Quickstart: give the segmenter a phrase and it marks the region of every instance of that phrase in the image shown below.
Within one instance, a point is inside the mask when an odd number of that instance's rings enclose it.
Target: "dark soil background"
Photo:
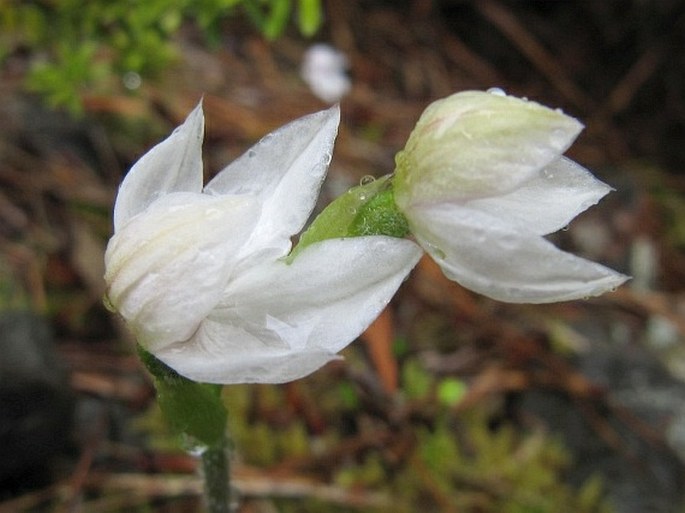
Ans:
[[[275,41],[267,41],[240,15],[226,22],[216,47],[207,45],[191,22],[177,35],[178,62],[131,93],[83,94],[84,116],[77,117],[46,107],[41,97],[27,92],[23,81],[32,56],[16,51],[0,73],[0,512],[196,511],[199,507],[195,459],[179,451],[156,413],[151,382],[137,361],[129,334],[103,306],[103,260],[115,190],[130,164],[181,121],[203,95],[206,117],[205,168],[209,177],[268,131],[298,116],[327,107],[311,93],[298,74],[303,52],[314,42],[327,42],[347,54],[353,89],[341,102],[342,122],[325,192],[328,200],[368,175],[386,175],[422,110],[433,100],[460,90],[499,87],[569,113],[587,126],[568,154],[617,190],[554,238],[560,246],[634,276],[626,286],[601,298],[546,306],[506,305],[480,297],[445,279],[429,260],[422,261],[379,322],[344,353],[347,359],[294,384],[276,387],[239,387],[228,395],[236,442],[235,483],[242,496],[239,512],[304,511],[357,511],[534,512],[551,511],[684,512],[685,444],[685,5],[681,0],[555,1],[333,1],[324,2],[325,24],[311,40],[292,29]],[[440,394],[462,383],[465,388],[454,401]]]

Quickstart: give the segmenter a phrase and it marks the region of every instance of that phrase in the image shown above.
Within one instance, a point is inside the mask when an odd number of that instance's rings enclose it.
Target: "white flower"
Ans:
[[[267,136],[221,172],[203,188],[201,150],[204,122],[200,105],[172,135],[152,149],[132,167],[120,188],[114,211],[114,234],[108,245],[105,260],[108,303],[122,315],[142,346],[182,375],[197,381],[217,383],[282,382],[305,376],[331,360],[372,322],[389,300],[421,254],[419,248],[410,241],[381,236],[326,240],[307,247],[289,264],[284,261],[291,248],[291,236],[301,230],[314,205],[329,162],[339,119],[337,107],[304,117]]]
[[[347,75],[348,61],[346,55],[327,44],[315,44],[306,51],[303,57],[303,62],[301,70],[301,76],[316,96],[327,103],[336,103],[351,90],[351,81]]]
[[[588,171],[562,155],[575,139],[583,127],[577,120],[536,103],[494,92],[469,91],[456,94],[431,104],[420,118],[405,147],[396,157],[395,199],[399,208],[405,215],[418,242],[439,264],[448,277],[477,292],[502,301],[536,303],[570,300],[600,294],[619,286],[627,277],[603,266],[560,250],[542,237],[565,227],[578,214],[599,201],[611,188],[598,180]]]

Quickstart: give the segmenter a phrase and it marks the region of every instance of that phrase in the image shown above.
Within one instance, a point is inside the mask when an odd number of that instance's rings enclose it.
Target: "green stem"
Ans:
[[[181,439],[186,449],[194,454],[201,453],[208,513],[230,513],[230,493],[228,453],[230,444],[227,438],[227,412],[221,398],[222,386],[195,382],[180,375],[139,345],[138,352],[144,364],[153,376],[159,405],[171,428]]]
[[[227,443],[215,447],[211,447],[204,451],[201,457],[205,486],[205,496],[208,513],[230,513],[231,509],[231,497],[229,451]]]

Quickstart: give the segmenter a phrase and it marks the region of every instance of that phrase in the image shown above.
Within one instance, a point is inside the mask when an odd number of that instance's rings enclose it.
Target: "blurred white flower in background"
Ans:
[[[327,44],[316,44],[307,49],[304,55],[301,70],[301,76],[316,97],[328,103],[335,103],[341,100],[351,89],[351,82],[347,74],[349,63],[345,54]]]

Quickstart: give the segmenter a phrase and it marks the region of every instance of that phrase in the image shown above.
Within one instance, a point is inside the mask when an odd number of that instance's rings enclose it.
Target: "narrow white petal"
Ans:
[[[622,284],[627,277],[603,266],[562,251],[540,236],[530,231],[517,230],[499,219],[479,211],[454,205],[443,204],[428,208],[414,209],[407,213],[413,231],[421,244],[437,262],[449,278],[472,290],[498,300],[519,303],[543,303],[577,299],[602,294]]]
[[[205,192],[212,194],[251,194],[259,197],[265,206],[250,245],[262,251],[272,249],[272,257],[277,258],[288,253],[290,249],[290,237],[301,230],[315,205],[321,185],[330,162],[340,116],[339,108],[335,106],[330,109],[299,118],[268,135],[217,175],[205,188]]]
[[[566,226],[580,213],[599,202],[599,200],[611,191],[611,187],[597,179],[586,169],[567,158],[562,157],[540,171],[531,179],[512,192],[500,196],[478,199],[467,202],[466,206],[493,215],[508,223],[541,235],[552,233]]]
[[[107,296],[112,305],[126,320],[142,345],[154,353],[160,348],[171,343],[189,338],[198,327],[201,321],[220,300],[235,263],[234,256],[249,237],[259,213],[259,207],[254,198],[233,196],[212,197],[207,195],[187,193],[171,193],[153,203],[148,210],[132,219],[113,236],[108,245],[105,258],[106,270]]]
[[[378,316],[421,255],[421,249],[411,241],[387,237],[376,236],[322,241],[303,250],[291,265],[280,262],[258,267],[239,277],[229,285],[221,305],[213,311],[190,343],[169,350],[158,356],[182,374],[198,381],[222,383],[256,382],[277,383],[305,376],[334,358],[336,353],[355,339]]]
[[[201,150],[204,128],[204,120],[201,102],[189,115],[183,124],[178,127],[168,138],[155,146],[139,159],[128,172],[119,189],[113,215],[115,232],[129,219],[144,210],[158,198],[172,192],[201,192],[203,179]]]

